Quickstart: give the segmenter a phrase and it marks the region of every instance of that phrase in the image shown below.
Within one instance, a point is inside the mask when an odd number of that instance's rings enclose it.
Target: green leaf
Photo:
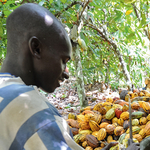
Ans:
[[[61,0],[62,3],[66,3],[66,0]]]
[[[53,0],[48,1],[51,3],[49,4],[53,3]]]
[[[2,23],[0,23],[0,39],[3,35],[3,32]]]
[[[45,1],[42,1],[38,4],[41,6],[43,6],[43,5]]]

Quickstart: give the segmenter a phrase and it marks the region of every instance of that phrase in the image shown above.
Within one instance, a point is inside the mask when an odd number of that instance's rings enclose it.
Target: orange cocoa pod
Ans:
[[[122,135],[125,131],[123,127],[121,126],[117,126],[114,131],[114,133],[117,137],[118,136]]]
[[[133,138],[137,139],[139,143],[140,142],[143,140],[143,139],[141,135],[140,134],[137,134],[133,135]]]
[[[105,128],[109,123],[105,122],[102,122],[99,127],[101,128]]]
[[[67,123],[72,127],[77,128],[79,128],[79,124],[78,121],[77,121],[73,119],[67,119]]]
[[[90,113],[94,114],[94,112],[90,110],[84,110],[82,113],[82,115],[89,114]]]
[[[86,122],[81,122],[79,125],[82,130],[86,130],[90,129],[90,127],[89,122],[84,121]]]
[[[111,124],[107,125],[105,128],[107,133],[109,134],[113,134],[114,132],[115,126]]]
[[[135,110],[137,110],[141,107],[140,106],[138,102],[134,102],[131,104],[131,108]]]

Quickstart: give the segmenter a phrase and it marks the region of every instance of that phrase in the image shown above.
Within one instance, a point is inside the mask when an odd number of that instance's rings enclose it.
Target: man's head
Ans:
[[[8,17],[7,22],[7,31],[8,43],[6,59],[2,68],[1,72],[8,72],[16,76],[20,76],[24,82],[28,85],[35,85],[47,92],[54,92],[55,88],[59,86],[59,80],[63,80],[61,79],[67,76],[64,73],[66,66],[67,61],[71,58],[71,45],[70,40],[65,30],[58,20],[46,9],[36,4],[28,4],[24,4],[19,7]]]

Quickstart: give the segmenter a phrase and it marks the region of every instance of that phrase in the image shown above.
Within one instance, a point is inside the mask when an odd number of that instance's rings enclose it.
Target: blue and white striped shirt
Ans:
[[[6,74],[0,73],[0,150],[72,150],[82,150],[84,149],[77,144],[72,138],[72,134],[70,129],[66,122],[60,115],[57,110],[53,105],[49,103],[47,99],[39,93],[36,86],[29,86],[25,85],[21,78],[12,76],[10,74]]]

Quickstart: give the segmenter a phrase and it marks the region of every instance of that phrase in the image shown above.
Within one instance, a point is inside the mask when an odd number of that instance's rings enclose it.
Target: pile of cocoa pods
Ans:
[[[129,133],[130,133],[129,128],[129,105],[128,98],[130,97],[131,101],[132,123],[132,127],[133,141],[135,142],[139,142],[139,143],[145,138],[149,136],[150,136],[150,94],[147,90],[142,90],[141,92],[137,91],[133,92],[129,91],[125,98],[125,101],[118,98],[117,97],[113,98],[110,97],[105,100],[107,101],[98,103],[94,106],[88,106],[81,110],[79,115],[71,113],[68,116],[67,122],[71,129],[74,137],[75,142],[82,146],[86,150],[99,150],[101,149],[111,142],[116,141],[118,142],[118,144],[110,149],[111,150],[119,150],[121,144],[124,148],[128,147],[128,142],[127,142],[130,136]]]

